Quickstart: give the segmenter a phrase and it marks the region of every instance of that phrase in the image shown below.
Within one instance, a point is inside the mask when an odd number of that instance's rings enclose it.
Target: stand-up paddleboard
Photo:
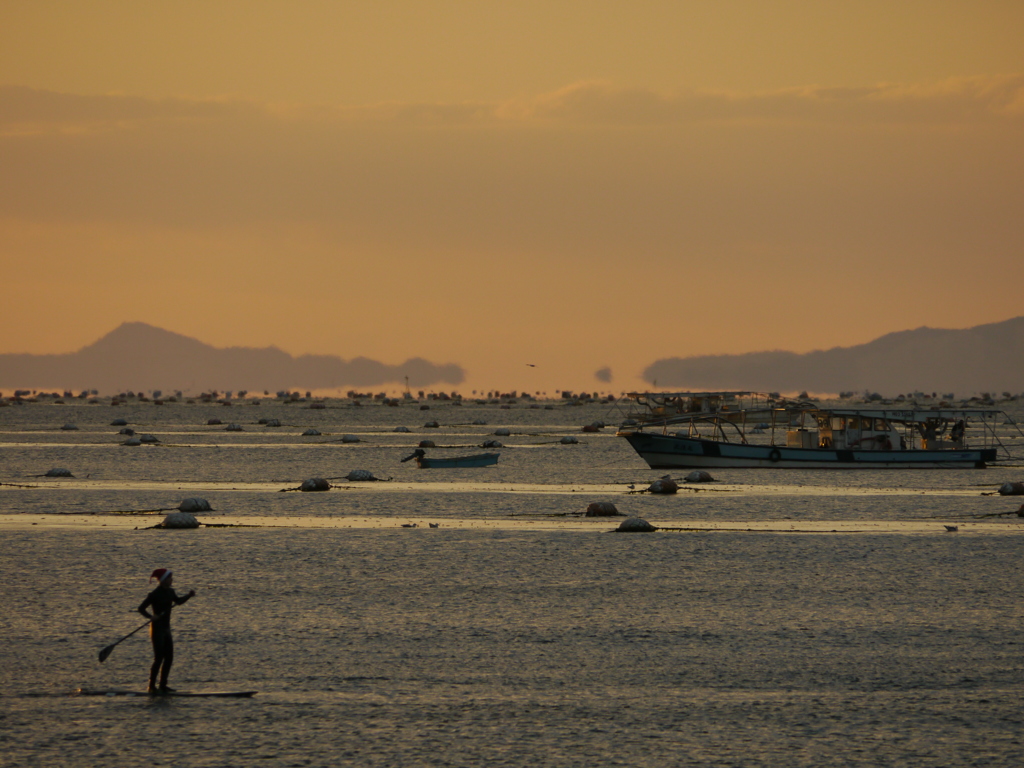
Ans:
[[[214,698],[248,698],[254,696],[258,691],[228,691],[196,692],[174,691],[163,693],[153,693],[124,690],[96,690],[80,688],[74,692],[78,695],[89,696],[104,696],[151,697],[156,698],[179,697]]]

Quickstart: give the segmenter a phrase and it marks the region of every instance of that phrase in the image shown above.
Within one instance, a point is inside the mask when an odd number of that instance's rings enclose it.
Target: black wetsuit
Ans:
[[[150,627],[150,637],[153,645],[154,659],[150,672],[149,683],[149,691],[155,691],[158,672],[160,689],[166,691],[168,678],[173,661],[173,641],[170,623],[172,606],[184,604],[192,595],[179,597],[171,587],[160,585],[149,593],[137,610],[143,615],[150,618],[151,614],[145,609],[152,608],[152,620]]]

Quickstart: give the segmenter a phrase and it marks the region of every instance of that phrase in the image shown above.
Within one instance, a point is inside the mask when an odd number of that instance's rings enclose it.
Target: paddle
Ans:
[[[101,649],[99,653],[99,662],[104,662],[110,655],[116,646],[153,622],[153,619],[151,619],[128,634],[115,642]],[[158,616],[153,618],[160,618]]]

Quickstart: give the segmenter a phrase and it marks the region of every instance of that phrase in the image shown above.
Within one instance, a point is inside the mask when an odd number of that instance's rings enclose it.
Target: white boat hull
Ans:
[[[983,468],[997,457],[995,449],[937,450],[842,450],[819,448],[794,448],[779,446],[745,444],[648,433],[637,431],[622,435],[652,469],[727,468],[870,469],[893,468],[905,469],[920,468]]]

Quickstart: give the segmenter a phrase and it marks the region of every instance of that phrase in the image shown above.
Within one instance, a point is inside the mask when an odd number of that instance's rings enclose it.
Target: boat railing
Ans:
[[[1019,461],[1024,460],[1024,457],[1012,455],[1009,447],[1003,442],[996,428],[997,417],[1003,417],[1005,425],[1012,426],[1019,437],[1024,438],[1024,432],[1014,419],[1003,411],[993,411],[978,419],[983,435],[983,440],[985,447],[993,447],[1003,455],[1006,460]],[[967,418],[966,423],[968,428],[964,436],[965,446],[967,443],[971,419]]]
[[[648,428],[666,427],[673,424],[682,424],[719,415],[725,417],[760,411],[766,413],[776,407],[777,397],[772,394],[746,391],[717,392],[630,392],[616,406],[629,426]],[[626,408],[621,407],[625,403],[629,403]]]
[[[694,426],[705,423],[710,424],[714,427],[714,431],[720,436],[722,442],[732,442],[722,425],[727,424],[735,430],[741,444],[748,444],[744,430],[738,425],[728,420],[723,420],[717,415],[709,415],[698,418],[695,418],[688,421],[690,428],[690,436],[692,436]]]

